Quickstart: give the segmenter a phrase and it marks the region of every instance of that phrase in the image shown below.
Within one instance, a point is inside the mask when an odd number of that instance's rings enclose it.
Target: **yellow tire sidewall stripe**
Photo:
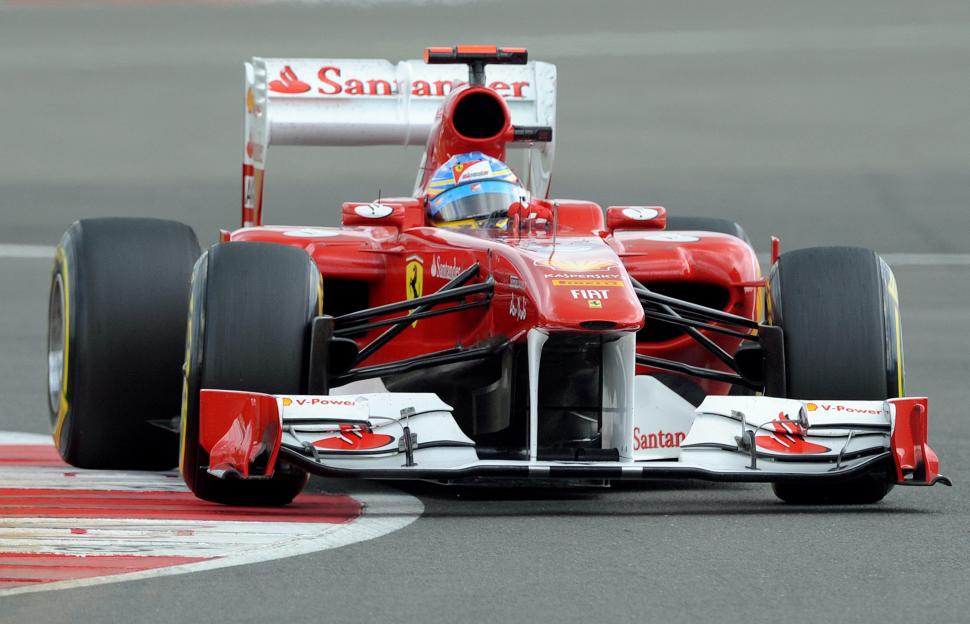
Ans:
[[[62,374],[60,394],[53,434],[55,444],[58,449],[62,451],[61,440],[62,433],[66,424],[70,406],[67,396],[68,389],[70,330],[70,286],[69,269],[64,250],[61,246],[58,246],[55,253],[55,274],[60,272],[62,281],[63,329],[63,355]]]
[[[904,366],[901,333],[901,320],[898,291],[898,287],[894,275],[891,270],[887,270],[888,276],[886,282],[886,289],[891,299],[894,319],[894,325],[897,374],[897,396],[901,397],[904,396]]]
[[[193,272],[190,288],[190,295],[188,309],[188,317],[186,329],[186,338],[185,357],[183,367],[183,375],[180,428],[179,472],[184,476],[187,468],[185,464],[186,446],[187,442],[186,438],[188,426],[187,420],[188,408],[188,395],[189,391],[188,382],[191,372],[191,358],[193,330],[193,315],[195,304],[195,291],[196,273]]]

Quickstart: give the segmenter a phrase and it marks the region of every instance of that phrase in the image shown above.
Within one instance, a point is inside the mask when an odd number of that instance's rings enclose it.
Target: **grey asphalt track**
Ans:
[[[205,244],[214,242],[218,228],[238,224],[243,59],[251,55],[416,57],[425,45],[488,42],[528,46],[533,56],[559,66],[559,132],[554,194],[614,203],[663,204],[674,214],[726,216],[740,220],[763,252],[774,232],[788,249],[818,244],[858,244],[886,253],[970,254],[970,3],[891,0],[790,2],[477,2],[274,3],[257,7],[170,5],[54,8],[28,2],[0,7],[0,241],[53,246],[73,219],[99,215],[168,215],[193,225]],[[780,505],[765,487],[670,483],[597,492],[482,492],[411,486],[427,507],[422,519],[382,539],[297,558],[207,573],[0,599],[0,622],[324,621],[743,622],[965,622],[970,611],[970,511],[969,336],[970,267],[932,264],[896,267],[902,302],[909,393],[930,395],[931,437],[956,488],[897,488],[883,503],[871,507],[818,509]],[[419,153],[398,147],[344,150],[283,148],[269,156],[267,219],[300,224],[333,224],[339,201],[408,192]],[[50,261],[0,258],[0,430],[48,431],[44,391],[46,306]]]

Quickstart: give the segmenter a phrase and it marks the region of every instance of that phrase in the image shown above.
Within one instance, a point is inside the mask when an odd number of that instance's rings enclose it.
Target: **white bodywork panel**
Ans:
[[[694,406],[654,377],[641,375],[635,377],[635,388],[636,404],[634,412],[634,424],[632,432],[633,460],[677,459],[680,455],[680,445],[690,430],[695,418],[695,410]]]
[[[542,347],[548,339],[548,333],[534,328],[528,331],[527,339],[529,384],[529,454],[530,460],[536,460],[538,451],[539,376]]]
[[[618,339],[603,344],[602,359],[603,428],[602,439],[604,448],[617,448],[621,461],[634,461],[632,435],[635,428],[635,418],[634,413],[636,408],[635,369],[636,337],[634,333],[623,333]]]

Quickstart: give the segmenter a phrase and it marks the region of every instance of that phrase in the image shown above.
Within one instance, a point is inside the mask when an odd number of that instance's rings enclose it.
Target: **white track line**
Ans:
[[[952,253],[888,253],[881,256],[892,266],[899,267],[932,266],[970,266],[970,254]],[[35,259],[48,260],[53,259],[55,248],[50,246],[10,244],[0,244],[0,259]],[[766,265],[770,257],[766,254],[758,254],[759,260]]]
[[[912,267],[934,267],[957,266],[970,266],[970,254],[951,253],[947,254],[925,253],[889,253],[880,255],[893,268]],[[758,254],[758,259],[766,266],[770,263],[770,254]]]
[[[896,253],[894,254],[885,254],[882,256],[891,266],[966,266],[970,265],[970,254],[929,254],[907,253]]]
[[[0,244],[0,258],[7,259],[42,259],[49,260],[53,259],[55,247],[51,246],[15,244]]]

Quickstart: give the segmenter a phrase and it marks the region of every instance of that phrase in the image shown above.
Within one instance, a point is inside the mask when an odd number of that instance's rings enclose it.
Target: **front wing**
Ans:
[[[379,393],[338,396],[277,396],[258,393],[205,389],[200,396],[201,423],[200,442],[210,456],[208,471],[217,477],[270,478],[278,459],[293,463],[321,476],[370,479],[415,479],[449,481],[471,479],[561,480],[692,479],[745,482],[840,481],[882,470],[890,480],[902,485],[951,484],[940,472],[939,459],[927,443],[927,399],[903,398],[884,401],[846,401],[835,404],[763,397],[709,397],[698,408],[686,437],[679,444],[679,458],[638,460],[604,459],[602,455],[583,456],[581,449],[573,459],[481,459],[474,442],[459,429],[450,407],[432,393]]]

